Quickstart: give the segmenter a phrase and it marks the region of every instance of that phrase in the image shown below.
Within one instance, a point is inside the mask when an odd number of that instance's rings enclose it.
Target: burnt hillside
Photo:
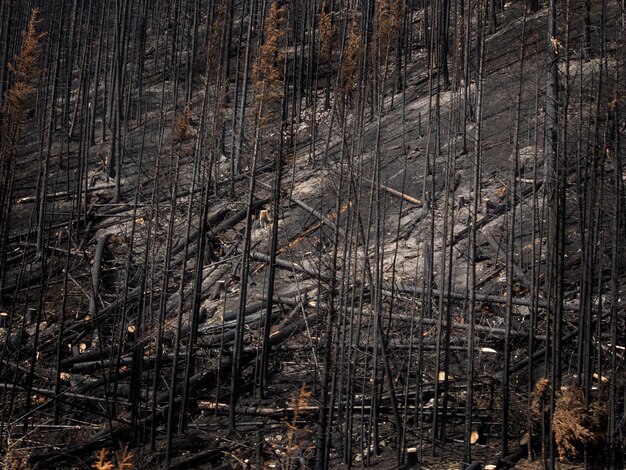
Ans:
[[[0,8],[0,463],[10,469],[37,468],[415,468],[405,463],[415,458],[426,468],[464,468],[474,461],[506,468],[623,468],[626,424],[625,195],[625,5],[617,0],[432,0],[307,1],[163,0],[2,0]]]

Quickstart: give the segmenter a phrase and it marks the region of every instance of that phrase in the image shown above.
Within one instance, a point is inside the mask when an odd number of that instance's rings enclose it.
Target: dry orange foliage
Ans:
[[[356,21],[356,17],[353,17],[349,35],[342,62],[341,75],[342,73],[341,87],[346,99],[350,100],[357,86],[359,78],[359,69],[361,45],[361,34]]]
[[[599,416],[603,407],[593,406],[587,408],[584,403],[582,390],[575,388],[563,387],[556,402],[552,426],[554,433],[560,460],[563,461],[575,459],[586,445],[598,442],[601,438]]]
[[[211,75],[215,73],[219,70],[220,52],[220,45],[223,39],[224,31],[227,19],[227,7],[229,2],[227,0],[223,0],[217,9],[216,17],[212,24],[211,32],[209,38],[207,50],[207,74]]]
[[[538,380],[535,385],[532,396],[531,409],[534,419],[535,417],[540,422],[542,414],[545,412],[545,407],[549,402],[550,380],[544,377]]]
[[[396,44],[398,39],[398,36],[402,26],[404,10],[400,0],[394,0],[391,2],[388,0],[377,0],[377,12],[375,20],[376,31],[375,32],[375,40],[378,48],[379,54],[384,57],[389,54]]]
[[[306,384],[303,383],[301,387],[298,391],[293,393],[290,399],[290,406],[293,410],[293,417],[290,423],[287,424],[288,430],[288,439],[286,451],[286,462],[284,468],[293,468],[295,462],[301,459],[303,455],[307,453],[311,449],[310,435],[308,430],[299,428],[297,424],[301,414],[309,407],[312,392],[306,389]]]
[[[281,42],[284,35],[282,28],[284,17],[284,10],[278,7],[277,2],[272,2],[268,11],[264,28],[264,41],[260,49],[258,58],[253,68],[253,78],[255,94],[255,111],[260,113],[261,125],[266,124],[271,121],[280,105],[283,92],[282,70],[284,54],[281,48]]]
[[[11,470],[25,470],[29,469],[29,460],[28,453],[23,450],[18,450],[10,448],[6,448],[4,454],[4,455],[0,457],[0,468]]]
[[[0,137],[0,153],[4,165],[8,164],[18,144],[27,119],[28,102],[36,89],[31,80],[38,75],[37,64],[39,57],[39,44],[45,33],[37,32],[37,27],[40,21],[38,17],[39,10],[34,8],[22,36],[22,46],[20,52],[13,58],[13,63],[8,66],[14,80],[13,84],[6,93],[3,109],[1,111],[3,116]]]
[[[333,24],[331,14],[328,13],[328,9],[325,1],[324,1],[320,15],[319,14],[320,48],[319,53],[321,61],[328,61],[331,56],[332,41],[335,34],[336,28]]]
[[[128,451],[128,447],[126,445],[123,450],[115,453],[115,463],[110,460],[108,456],[109,452],[104,448],[98,451],[96,462],[90,467],[96,470],[129,470],[134,468],[132,461],[133,454]]]
[[[172,141],[177,144],[181,144],[189,140],[192,136],[191,116],[191,112],[188,106],[187,106],[177,115],[174,121],[173,126]]]

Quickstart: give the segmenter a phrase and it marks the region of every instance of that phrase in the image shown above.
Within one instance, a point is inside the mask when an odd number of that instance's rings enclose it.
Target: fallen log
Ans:
[[[529,357],[512,364],[509,368],[509,376],[524,369],[530,362]],[[579,328],[575,327],[572,331],[561,338],[561,344],[565,343],[578,335]],[[545,357],[546,349],[545,347],[538,349],[532,356],[534,362],[541,360]],[[493,376],[494,379],[498,381],[502,381],[504,375],[504,371],[500,371]],[[600,318],[601,320],[606,318],[610,315],[611,311],[605,311]],[[592,326],[597,321],[597,317],[592,319]]]
[[[204,268],[202,285],[201,288],[201,299],[203,300],[210,296],[210,292],[216,282],[228,271],[229,267],[225,262],[219,266],[215,268],[211,265]],[[180,292],[173,293],[167,301],[165,317],[168,317],[177,310],[180,300]],[[193,293],[192,289],[185,289],[183,296],[184,301],[188,300]]]
[[[246,209],[242,209],[228,219],[224,220],[207,233],[207,238],[211,239],[220,233],[231,228],[244,218],[246,214]],[[123,297],[118,297],[115,301],[97,312],[98,319],[103,318],[121,306],[123,301]],[[141,287],[136,287],[128,291],[127,298],[127,302],[138,297],[141,292]],[[163,276],[163,272],[157,272],[148,286],[148,289],[153,288],[157,282],[161,280]],[[223,209],[221,209],[210,218],[209,222],[223,219]],[[86,325],[91,319],[78,321],[69,327],[68,330]],[[174,269],[183,264],[183,259],[179,258],[171,263],[170,269]],[[194,245],[189,248],[187,255],[189,257],[194,256],[197,247]],[[182,251],[184,245],[178,245],[177,252]],[[171,253],[172,257],[176,254],[173,248]],[[264,201],[257,201],[258,205]]]
[[[400,229],[397,236],[396,240],[407,240],[417,225],[429,214],[430,210],[429,204],[425,203],[416,213],[412,220]]]
[[[100,274],[104,250],[112,234],[106,234],[98,241],[95,253],[91,272],[92,276],[91,295],[89,301],[89,314],[93,316],[97,311],[97,299],[99,291]]]
[[[476,230],[486,225],[511,208],[511,202],[507,202],[498,206],[497,206],[486,215],[476,222]],[[512,204],[519,204],[524,198],[533,193],[533,191],[541,185],[541,181],[537,181],[534,185],[524,189]],[[471,227],[466,227],[459,231],[452,239],[450,243],[454,246],[470,233]]]
[[[423,318],[420,316],[413,316],[402,314],[394,314],[391,320],[404,321],[414,321],[417,323],[421,322],[427,325],[433,325],[435,326],[439,324],[439,320],[432,318]],[[473,325],[476,332],[485,332],[490,334],[505,335],[506,333],[505,329],[503,328],[490,327],[482,325]],[[452,322],[450,326],[455,329],[465,329],[469,328],[467,323]],[[527,337],[529,336],[528,332],[512,330],[510,333],[511,336],[523,337]],[[545,340],[545,336],[539,335],[535,335],[535,339],[541,340]]]
[[[242,219],[240,217],[242,210],[239,211],[229,218],[225,220],[224,219],[228,211],[226,208],[220,208],[217,212],[208,217],[207,223],[207,227],[216,226],[207,232],[207,239],[211,239],[219,232],[224,231],[220,227],[225,226],[224,230],[225,230],[235,225]],[[199,236],[200,231],[193,227],[190,231],[187,243],[191,244],[191,243],[196,241]],[[172,257],[183,251],[185,244],[184,240],[171,248],[171,255]]]
[[[526,276],[522,269],[512,260],[510,258],[507,252],[498,242],[491,233],[487,232],[482,232],[489,244],[496,253],[496,257],[497,256],[501,257],[506,264],[511,264],[513,271],[523,282],[526,287],[530,290],[532,290],[532,286],[530,280]]]
[[[25,390],[32,394],[38,394],[55,400],[59,400],[65,397],[75,400],[81,400],[102,403],[110,403],[115,400],[97,397],[83,394],[66,391],[62,392],[57,395],[54,390],[45,389],[38,387],[15,386],[14,384],[0,383],[0,389],[13,390]],[[64,404],[71,405],[71,401],[66,401]],[[121,404],[125,404],[127,403],[119,402]],[[106,415],[100,415],[104,417]],[[119,421],[123,423],[123,420]],[[39,405],[40,409],[41,405]]]
[[[180,470],[194,468],[198,468],[198,466],[208,463],[222,456],[224,452],[234,449],[237,446],[221,446],[217,448],[199,452],[189,456],[180,459],[166,468],[169,470]]]
[[[46,200],[48,201],[62,197],[70,196],[75,196],[77,191],[73,191],[64,191],[52,193],[46,195]],[[109,189],[115,187],[115,183],[107,183],[99,185],[93,186],[82,190],[81,193],[87,192],[91,192],[103,189]],[[33,196],[28,196],[17,199],[16,204],[22,204],[34,202],[39,198],[38,194]]]
[[[400,198],[412,204],[417,205],[422,205],[421,201],[413,197],[392,188],[384,185],[380,183],[376,184],[382,189],[390,194]],[[369,178],[362,177],[363,180],[371,184],[375,184]]]
[[[81,445],[54,449],[38,453],[32,453],[29,457],[29,461],[37,468],[58,468],[60,463],[66,463],[71,460],[91,453],[103,447],[110,447],[112,439],[126,440],[133,431],[128,425],[114,422],[110,426],[97,433],[87,442]],[[190,378],[189,384],[190,389],[197,389],[207,385],[223,374],[230,372],[232,365],[232,355],[224,355],[218,366],[213,369],[201,371]],[[315,324],[318,320],[318,316],[314,314],[307,318],[295,321],[270,335],[270,345],[275,346],[281,343],[308,325]],[[142,420],[139,425],[146,428],[156,425],[168,416],[170,390],[165,390],[156,396],[156,403],[161,404],[156,415],[151,415]],[[244,366],[257,357],[256,353],[244,351],[241,361]],[[174,403],[179,404],[184,382],[177,382],[176,389],[179,396]],[[118,419],[124,423],[130,419],[130,412]],[[199,397],[191,395],[189,399],[196,401]],[[152,405],[148,402],[147,409]]]
[[[337,231],[342,237],[347,238],[345,230],[337,226],[336,223],[331,220],[320,212],[310,206],[304,202],[298,199],[293,197],[291,194],[287,194],[287,197],[295,204],[318,219],[322,223],[330,227],[333,231]],[[266,187],[267,189],[274,190],[270,186],[263,182],[259,182],[260,185]]]
[[[69,357],[62,359],[60,364],[62,369],[67,369],[72,367],[76,364],[88,362],[99,362],[101,361],[110,354],[110,347],[104,345],[101,350],[99,347],[85,353]]]
[[[234,328],[236,325],[237,319],[233,319],[225,323],[213,325],[202,325],[199,329],[199,334],[206,335],[215,330],[223,331],[221,335],[205,340],[203,344],[206,347],[213,347],[227,344],[235,339],[236,330]],[[261,323],[264,319],[263,313],[259,313],[260,308],[254,313],[250,313],[246,315],[244,320],[247,330],[256,330],[260,327]],[[224,332],[225,328],[229,328],[229,331]],[[297,309],[299,304],[297,304],[293,309]],[[275,303],[279,303],[277,300]]]
[[[316,272],[301,265],[280,258],[276,258],[276,265],[281,268],[290,270],[307,275],[313,278],[318,278],[326,282],[330,282],[331,276]],[[394,285],[387,283],[382,283],[382,291],[387,294],[396,293],[405,293],[422,296],[426,294],[427,289],[405,284],[398,284]],[[483,302],[497,303],[506,304],[508,301],[507,297],[487,294],[475,293],[476,300]],[[438,289],[432,289],[431,294],[436,297],[444,296],[457,300],[467,300],[467,294],[453,291],[442,291]],[[516,297],[512,299],[512,305],[526,306],[530,307],[534,305],[540,308],[548,308],[548,302],[544,301],[537,301],[535,304],[532,299],[518,298]],[[255,259],[266,262],[270,260],[268,255],[255,251],[251,251],[250,256]],[[564,309],[572,311],[579,311],[579,305],[569,305],[565,304]]]
[[[425,295],[428,289],[404,284],[400,284],[392,285],[388,283],[384,283],[382,289],[385,293],[389,294],[392,292],[398,293],[398,292],[421,296]],[[527,306],[529,307],[534,306],[545,309],[550,307],[547,301],[536,301],[534,304],[532,299],[514,297],[512,300],[512,305]],[[468,295],[464,293],[452,291],[442,291],[438,289],[432,289],[431,293],[435,298],[440,296],[449,297],[456,300],[468,300]],[[504,304],[508,303],[508,297],[502,296],[476,293],[475,297],[477,301]],[[579,311],[579,305],[575,304],[564,304],[563,309],[571,311]]]
[[[282,293],[273,297],[273,303],[286,305],[291,307],[295,307],[306,301],[306,293],[317,286],[311,286],[308,288],[304,288],[300,290],[296,290],[289,292]],[[256,312],[267,307],[267,298],[246,306],[245,311],[245,316]],[[238,309],[224,313],[223,318],[224,321],[231,321],[236,319],[239,313]]]
[[[320,410],[320,406],[286,407],[275,408],[259,406],[248,406],[240,405],[235,407],[236,414],[269,418],[279,420],[288,420],[294,417],[295,414],[317,415]],[[210,401],[199,401],[197,405],[199,409],[213,412],[224,413],[229,413],[231,405],[223,403],[218,403]],[[373,406],[370,401],[356,400],[350,404],[356,410],[369,410]],[[409,405],[405,408],[413,410],[420,407],[420,412],[425,415],[433,415],[433,407]],[[465,410],[462,406],[448,411],[448,416],[463,418]],[[379,411],[386,413],[392,412],[392,406],[377,405]],[[489,417],[489,413],[477,411],[474,417],[484,419]],[[346,406],[346,402],[334,405],[335,410]],[[443,411],[443,406],[439,406],[439,412]]]
[[[323,221],[318,220],[300,228],[299,232],[295,238],[294,238],[288,243],[282,246],[277,250],[277,254],[282,253],[296,246],[303,240],[311,234],[318,230],[323,224]],[[343,213],[351,207],[353,202],[349,201],[341,207],[339,211],[340,214]],[[335,217],[338,215],[332,211],[327,214],[327,218]],[[354,242],[357,246],[359,245],[358,240]]]
[[[296,413],[319,412],[319,406],[305,406],[297,408],[293,407],[275,408],[239,405],[235,407],[236,414],[267,417],[275,419],[284,419],[292,417]],[[228,413],[230,410],[230,405],[223,403],[218,403],[206,401],[198,401],[198,408],[202,410],[224,412]]]
[[[292,202],[293,202],[298,206],[311,214],[334,230],[337,230],[337,225],[332,221],[318,211],[313,208],[309,206],[305,203],[295,198],[290,198]]]
[[[299,273],[305,274],[315,279],[318,278],[327,282],[331,282],[331,277],[304,267],[296,263],[293,263],[286,260],[279,258],[275,258],[275,265],[284,269],[295,271]],[[269,255],[255,251],[251,251],[250,256],[255,259],[269,263],[270,259]]]

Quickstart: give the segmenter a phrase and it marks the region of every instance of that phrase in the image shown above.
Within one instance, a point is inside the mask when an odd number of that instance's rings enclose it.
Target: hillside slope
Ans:
[[[618,1],[590,2],[574,0],[556,4],[554,36],[548,41],[552,1],[534,11],[530,2],[365,2],[361,3],[152,1],[85,2],[57,0],[40,8],[11,1],[0,6],[1,95],[0,220],[1,461],[9,468],[91,468],[99,449],[108,449],[109,457],[141,468],[334,468],[342,466],[399,467],[412,447],[427,468],[455,468],[476,460],[503,466],[548,464],[623,468],[625,419],[624,347],[626,343],[624,252],[624,8]]]

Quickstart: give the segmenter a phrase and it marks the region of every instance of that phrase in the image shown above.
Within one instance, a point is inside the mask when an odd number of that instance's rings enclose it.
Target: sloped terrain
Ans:
[[[27,102],[16,150],[3,135],[3,242],[0,314],[3,464],[10,468],[90,468],[97,460],[127,461],[136,468],[399,468],[413,448],[425,468],[457,468],[472,461],[527,468],[543,463],[622,468],[624,448],[624,229],[624,7],[615,1],[592,5],[588,45],[583,18],[586,2],[572,1],[558,7],[557,36],[547,45],[548,4],[532,13],[520,1],[504,4],[492,26],[489,5],[449,6],[449,85],[438,58],[440,5],[372,2],[372,18],[355,5],[263,4],[256,2],[120,2],[119,12],[102,2],[59,2],[60,14],[45,8],[39,12],[41,78]],[[558,61],[557,172],[553,181],[546,169],[547,51],[554,50]],[[22,29],[31,14],[26,8],[3,8],[3,31]],[[6,81],[2,123],[7,128],[10,92],[20,80]],[[3,45],[25,50],[2,33]]]

